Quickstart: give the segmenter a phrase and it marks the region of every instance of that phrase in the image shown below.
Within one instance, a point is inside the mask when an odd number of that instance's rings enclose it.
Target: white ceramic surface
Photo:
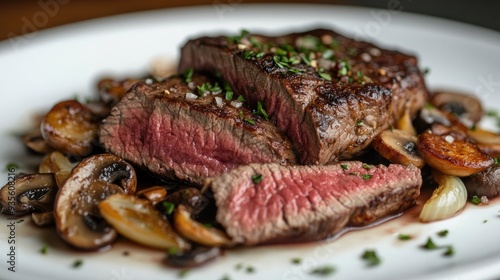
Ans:
[[[331,6],[305,6],[296,5],[280,6],[244,5],[236,1],[198,8],[164,10],[113,17],[60,27],[36,33],[11,41],[0,42],[0,167],[10,162],[19,162],[24,172],[38,160],[27,155],[22,145],[12,134],[26,127],[34,113],[45,111],[58,101],[78,95],[82,97],[92,96],[96,79],[104,74],[123,75],[142,73],[158,58],[175,65],[179,55],[179,48],[189,37],[222,32],[238,33],[241,28],[276,33],[305,29],[314,26],[326,26],[394,48],[412,52],[419,56],[421,66],[431,68],[427,83],[431,89],[450,88],[473,93],[481,98],[487,108],[500,108],[500,33],[459,23],[394,11]],[[226,275],[231,279],[490,279],[500,278],[500,203],[498,199],[487,206],[478,207],[469,203],[463,213],[449,220],[422,225],[417,220],[419,205],[402,217],[367,230],[351,232],[334,241],[312,244],[258,247],[229,251],[217,261],[198,269],[191,269],[183,279],[221,279]],[[101,280],[178,279],[178,271],[166,267],[161,263],[165,253],[140,247],[121,240],[109,251],[102,253],[81,253],[70,249],[58,239],[53,229],[37,229],[26,217],[24,222],[15,224],[15,272],[8,271],[10,251],[8,221],[3,214],[0,218],[0,279],[86,279]],[[441,255],[442,251],[425,251],[419,248],[429,237],[441,245],[453,245],[456,252],[453,257],[446,258]],[[367,249],[375,249],[382,260],[380,266],[368,268],[359,256]],[[310,270],[323,265],[332,265],[337,269],[334,274],[327,277],[311,275]],[[397,237],[400,233],[411,234],[414,239],[401,242]],[[437,231],[449,229],[449,235],[443,238],[436,236]],[[81,267],[73,269],[72,264],[77,259],[84,260]],[[8,174],[4,171],[0,176],[2,186],[8,179]],[[298,265],[292,264],[291,259],[299,257],[303,261]],[[49,245],[47,254],[40,254],[43,244]],[[249,265],[256,269],[254,273],[244,271]],[[242,264],[244,268],[237,270],[237,264]]]

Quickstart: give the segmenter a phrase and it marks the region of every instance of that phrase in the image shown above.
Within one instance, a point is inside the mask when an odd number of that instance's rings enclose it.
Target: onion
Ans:
[[[425,222],[430,222],[449,218],[453,216],[461,210],[462,210],[466,203],[467,199],[467,191],[464,184],[460,178],[455,176],[445,175],[434,171],[433,176],[435,181],[438,182],[439,186],[433,193],[431,197],[424,205],[419,217],[420,221]]]

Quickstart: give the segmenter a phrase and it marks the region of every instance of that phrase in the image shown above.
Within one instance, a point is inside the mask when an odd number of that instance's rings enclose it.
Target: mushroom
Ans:
[[[100,154],[85,159],[74,168],[64,185],[60,188],[55,201],[54,213],[56,224],[56,228],[59,235],[65,242],[77,248],[87,250],[99,249],[113,242],[117,236],[116,232],[101,216],[97,207],[98,203],[113,194],[118,193],[134,194],[136,189],[136,175],[132,166],[117,156],[109,154]]]
[[[63,153],[78,156],[87,156],[92,152],[94,143],[97,143],[97,134],[99,126],[97,121],[93,114],[84,106],[75,100],[70,100],[58,103],[48,112],[42,121],[41,126],[41,132],[43,137],[51,147]]]
[[[430,100],[430,103],[441,110],[457,115],[463,121],[467,124],[469,123],[473,124],[480,121],[483,115],[483,109],[480,100],[476,97],[472,95],[463,93],[451,92],[444,91],[442,92],[437,92],[433,94]]]
[[[225,232],[216,228],[212,226],[208,227],[192,219],[190,213],[184,205],[181,204],[176,207],[173,218],[174,223],[173,224],[175,228],[181,235],[190,240],[202,245],[214,247],[226,246],[230,246],[232,243],[230,239]]]
[[[199,214],[209,203],[208,199],[202,194],[200,190],[196,188],[191,187],[180,190],[174,192],[166,197],[166,198],[162,203],[158,203],[156,207],[159,211],[163,213],[170,212],[165,206],[170,204],[177,205],[183,204],[189,212],[195,215]]]
[[[415,122],[415,127],[418,132],[422,132],[428,129],[432,125],[436,123],[441,124],[445,126],[450,126],[452,123],[449,118],[450,114],[442,111],[430,104],[428,104],[422,108],[417,115]]]
[[[36,225],[42,227],[51,225],[55,223],[54,215],[53,211],[47,211],[49,212],[37,213],[39,212],[34,212],[31,214],[32,220]]]
[[[97,86],[99,91],[100,99],[104,102],[108,104],[114,104],[121,100],[121,99],[125,94],[135,83],[139,81],[138,79],[131,79],[131,78],[119,81],[119,80],[108,78],[104,78],[99,81]]]
[[[391,162],[406,165],[412,164],[421,169],[425,164],[424,160],[419,155],[416,147],[417,137],[412,135],[405,131],[396,129],[384,131],[377,136],[372,143],[374,149],[383,157]]]
[[[73,168],[73,165],[64,155],[57,151],[53,151],[45,156],[42,160],[39,166],[39,173],[53,173],[58,187],[62,186],[68,177],[70,173]]]
[[[5,185],[0,191],[0,203],[2,207],[2,212],[16,216],[21,216],[35,211],[38,212],[46,212],[52,210],[57,191],[58,189],[53,174],[47,174],[32,174],[18,177]]]
[[[153,205],[159,202],[164,200],[167,195],[167,191],[166,188],[159,186],[154,186],[142,190],[137,192],[137,196],[139,197],[143,197],[149,200]]]
[[[444,174],[461,177],[468,176],[485,170],[491,166],[494,162],[493,158],[483,152],[473,143],[463,136],[463,133],[451,130],[447,132],[444,130],[433,129],[419,135],[417,148],[420,154],[427,164]],[[436,134],[436,131],[443,131],[443,134]]]
[[[485,196],[491,198],[500,195],[500,164],[497,163],[488,169],[484,171],[463,179],[464,184],[467,189],[469,196],[476,196],[480,197]]]
[[[396,124],[396,129],[398,129],[406,132],[410,135],[417,135],[417,133],[412,123],[412,119],[411,117],[409,108],[408,107],[405,111],[405,112],[401,118],[400,118]]]
[[[191,247],[189,243],[174,232],[167,220],[163,219],[161,215],[152,205],[148,200],[137,198],[136,196],[117,193],[100,202],[98,206],[101,214],[120,234],[136,242],[150,247],[167,250],[173,250],[177,252],[187,251]]]

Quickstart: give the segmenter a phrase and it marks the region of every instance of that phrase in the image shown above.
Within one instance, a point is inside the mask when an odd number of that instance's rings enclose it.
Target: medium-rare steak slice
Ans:
[[[154,173],[163,176],[185,180],[202,185],[206,177],[218,175],[243,164],[256,163],[268,163],[291,164],[296,162],[290,142],[278,132],[275,126],[244,107],[241,102],[231,98],[231,90],[225,90],[204,76],[195,75],[183,77],[174,77],[162,82],[149,85],[142,83],[135,84],[131,89],[112,110],[110,116],[105,119],[100,129],[100,141],[105,149],[135,164],[145,167]]]
[[[375,166],[353,161],[333,165],[319,166],[280,166],[276,164],[253,164],[237,168],[207,181],[214,193],[217,209],[217,221],[225,228],[227,233],[236,242],[248,245],[263,243],[309,241],[323,239],[336,233],[346,226],[363,226],[385,216],[400,213],[414,203],[419,194],[422,181],[419,169],[414,166],[391,165],[387,167],[382,165]]]
[[[403,113],[407,107],[413,113],[425,103],[428,95],[422,74],[418,67],[416,57],[395,51],[385,50],[367,42],[356,41],[329,30],[320,29],[307,32],[275,37],[250,34],[243,32],[240,36],[230,37],[204,37],[188,41],[183,47],[179,70],[184,71],[191,68],[201,71],[220,71],[222,76],[237,92],[241,92],[250,104],[263,103],[265,108],[280,130],[287,133],[298,152],[300,162],[304,164],[323,164],[353,157],[369,145],[372,140],[378,133],[392,125]]]

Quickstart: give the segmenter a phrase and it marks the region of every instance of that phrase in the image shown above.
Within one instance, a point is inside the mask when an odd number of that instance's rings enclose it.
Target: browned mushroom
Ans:
[[[43,227],[47,226],[52,225],[55,223],[54,215],[53,211],[49,211],[47,212],[41,212],[43,213],[34,212],[31,214],[32,220],[37,226]]]
[[[418,155],[417,146],[416,147],[417,137],[402,130],[395,129],[383,131],[375,138],[372,144],[374,149],[383,157],[391,162],[406,165],[412,164],[421,169],[425,164],[424,160]]]
[[[44,212],[51,211],[53,207],[56,194],[58,189],[53,174],[34,174],[18,177],[14,180],[6,184],[0,191],[0,203],[2,207],[2,212],[16,216],[24,215],[35,211],[38,212]]]
[[[153,186],[142,190],[137,192],[137,196],[147,198],[153,205],[163,200],[164,200],[167,195],[167,191],[165,187],[159,186]]]
[[[437,92],[433,94],[429,102],[436,107],[442,110],[456,115],[460,117],[467,125],[476,123],[481,120],[484,113],[482,108],[481,101],[476,97],[472,95],[463,93],[451,92],[444,91],[442,92]]]
[[[126,193],[131,194],[135,193],[136,187],[136,175],[132,166],[120,158],[110,154],[100,154],[85,159],[75,167],[66,181],[58,193],[55,203],[54,211],[57,231],[60,237],[69,244],[77,248],[87,250],[93,250],[101,248],[113,242],[117,236],[116,232],[101,216],[97,208],[98,203],[114,193]]]
[[[119,80],[108,78],[104,78],[99,81],[97,86],[98,88],[100,97],[102,101],[108,104],[113,104],[119,101],[125,94],[135,83],[139,81],[139,79],[129,79]]]
[[[195,215],[201,212],[209,203],[208,199],[203,195],[199,189],[191,187],[176,191],[168,195],[162,203],[157,203],[156,208],[162,213],[173,213],[167,209],[165,205],[169,205],[172,204],[173,206],[183,204],[189,212]]]
[[[69,161],[67,157],[57,151],[53,151],[45,156],[42,160],[39,166],[39,173],[53,173],[58,187],[62,186],[68,177],[70,173],[73,168],[73,164]]]
[[[85,107],[76,100],[71,100],[58,103],[47,113],[41,124],[41,132],[43,137],[51,147],[63,153],[78,156],[87,156],[92,152],[94,143],[97,143],[97,133],[99,126],[97,121],[93,114]]]
[[[192,219],[190,213],[185,206],[181,204],[177,206],[175,210],[173,219],[175,228],[181,235],[190,240],[202,245],[213,247],[229,246],[232,245],[231,239],[227,235],[225,232],[214,227],[209,227],[202,224]]]
[[[188,242],[175,233],[168,221],[163,219],[161,215],[152,205],[148,200],[142,199],[135,196],[117,193],[100,202],[98,206],[101,214],[120,234],[134,241],[147,246],[160,249],[182,252],[189,250],[191,246]]]

